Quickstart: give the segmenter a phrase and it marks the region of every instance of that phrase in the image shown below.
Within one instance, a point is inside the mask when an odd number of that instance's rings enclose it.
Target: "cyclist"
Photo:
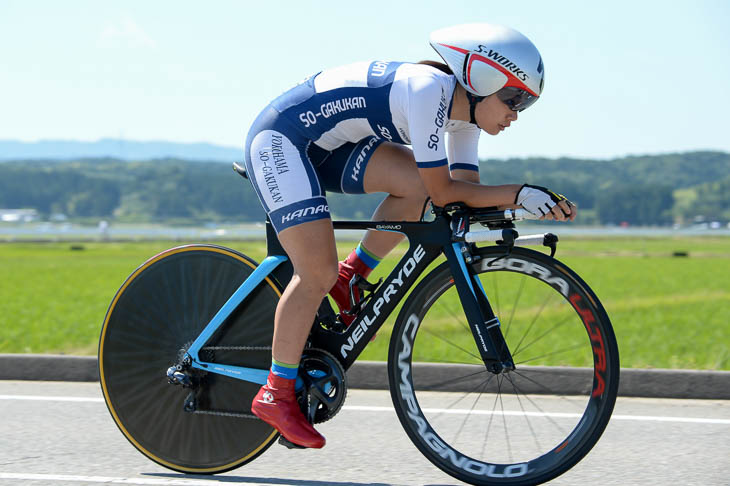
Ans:
[[[574,220],[577,209],[567,198],[537,185],[479,185],[477,143],[481,130],[496,136],[517,120],[519,112],[534,104],[543,90],[544,66],[538,50],[525,36],[510,28],[488,24],[469,24],[442,29],[432,33],[430,43],[447,64],[425,61],[420,63],[366,62],[326,70],[312,76],[271,102],[254,121],[246,140],[245,159],[249,177],[294,267],[294,275],[283,293],[276,309],[270,376],[252,402],[252,412],[281,432],[285,439],[298,446],[318,448],[325,446],[325,438],[315,430],[299,409],[294,391],[299,361],[318,306],[330,291],[340,310],[350,309],[348,283],[356,273],[365,277],[404,236],[397,233],[369,231],[345,261],[338,263],[333,230],[324,191],[355,193],[384,192],[388,194],[372,216],[374,220],[419,220],[427,196],[438,206],[460,200],[473,207],[519,206],[546,219]],[[346,324],[352,319],[340,313]]]

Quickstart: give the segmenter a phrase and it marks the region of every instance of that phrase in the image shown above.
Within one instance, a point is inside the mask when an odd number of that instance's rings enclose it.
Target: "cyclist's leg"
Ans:
[[[301,354],[319,304],[336,279],[336,254],[333,231],[326,200],[316,174],[304,150],[308,141],[291,130],[276,110],[267,109],[257,119],[247,142],[246,161],[249,177],[294,268],[294,275],[280,299],[275,316],[275,326],[272,348],[272,366],[267,382],[253,400],[251,409],[254,414],[280,431],[288,441],[306,447],[323,447],[326,441],[309,423],[300,410],[295,396],[294,387]]]
[[[383,141],[376,137],[369,137],[357,143],[346,144],[330,152],[323,154],[321,149],[310,146],[313,159],[324,159],[315,165],[325,188],[330,191],[357,194],[379,192],[389,193],[374,213],[373,220],[419,220],[426,196],[411,150],[401,145]],[[350,281],[356,274],[366,278],[384,256],[388,254],[403,238],[401,234],[390,232],[368,231],[364,239],[338,266],[339,277],[330,293],[340,310],[340,319],[348,326],[356,317],[343,312],[350,310]],[[357,303],[363,297],[357,291],[353,297]]]
[[[374,220],[419,220],[427,194],[419,175],[412,151],[407,147],[370,136],[357,143],[347,143],[329,153],[313,144],[308,147],[308,152],[316,167],[322,184],[328,191],[352,194],[383,192],[389,194],[372,215]],[[391,232],[369,231],[364,238],[365,247],[371,255],[379,259],[384,256],[404,238],[401,234]]]
[[[291,260],[295,274],[280,300],[277,312],[274,339],[274,358],[295,365],[301,356],[300,341],[302,349],[319,304],[336,277],[336,250],[333,230],[328,207],[320,181],[306,153],[309,140],[293,131],[277,110],[268,107],[256,120],[247,141],[246,152],[246,165],[249,178],[284,248]],[[300,320],[306,329],[298,329]],[[285,331],[276,331],[282,325]]]
[[[412,150],[402,145],[386,142],[378,146],[367,164],[364,179],[364,189],[367,193],[384,192],[389,193],[373,214],[372,220],[416,221],[420,218],[424,203],[428,195],[420,177]],[[401,234],[392,232],[371,230],[366,233],[362,243],[368,250],[381,258],[385,256],[405,237]]]
[[[273,345],[273,356],[275,360],[287,363],[298,363],[300,358],[316,312],[323,298],[334,284],[337,277],[337,258],[334,235],[331,220],[327,218],[309,222],[288,228],[279,233],[279,240],[289,256],[294,268],[294,275],[282,295],[276,311]]]
[[[411,150],[397,144],[386,142],[376,137],[368,137],[359,142],[345,144],[330,153],[310,144],[309,149],[324,187],[329,191],[354,194],[385,192],[389,194],[374,212],[373,220],[417,220],[420,216],[426,196]],[[384,256],[404,238],[400,233],[369,231],[363,240],[338,267],[339,274],[337,282],[330,292],[340,311],[340,318],[347,326],[356,318],[341,311],[350,311],[350,281],[356,274],[366,278]],[[354,296],[355,303],[362,297],[357,291]]]
[[[291,226],[279,233],[279,240],[289,256],[294,267],[294,274],[279,300],[274,321],[274,337],[272,347],[272,368],[266,383],[255,397],[251,405],[251,411],[264,421],[278,430],[289,441],[300,446],[319,448],[324,446],[325,440],[306,419],[300,409],[294,391],[299,363],[317,308],[337,278],[337,255],[331,219],[326,218]]]
[[[311,328],[317,308],[337,278],[337,257],[331,220],[327,218],[307,222],[282,230],[279,234],[279,240],[289,256],[294,268],[294,275],[283,293],[276,310],[272,352],[272,368],[267,381],[252,402],[252,412],[281,432],[286,439],[299,446],[318,448],[325,446],[325,439],[312,426],[301,412],[294,391],[298,367],[307,337]]]

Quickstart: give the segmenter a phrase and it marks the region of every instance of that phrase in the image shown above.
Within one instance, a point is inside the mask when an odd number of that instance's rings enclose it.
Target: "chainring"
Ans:
[[[347,394],[346,373],[339,361],[330,353],[321,349],[309,348],[304,351],[300,364],[300,374],[305,385],[303,392],[299,396],[301,408],[311,423],[321,423],[329,420],[337,414],[344,403]]]

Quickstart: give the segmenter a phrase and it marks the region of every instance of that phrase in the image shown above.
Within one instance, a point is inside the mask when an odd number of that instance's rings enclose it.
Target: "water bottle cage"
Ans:
[[[362,308],[372,297],[375,291],[382,282],[384,278],[380,278],[375,284],[368,281],[359,274],[355,274],[349,282],[349,289],[350,309],[341,312],[344,314],[350,316],[358,314]],[[355,292],[359,292],[361,298],[357,303],[355,297]],[[364,292],[368,292],[367,296]]]

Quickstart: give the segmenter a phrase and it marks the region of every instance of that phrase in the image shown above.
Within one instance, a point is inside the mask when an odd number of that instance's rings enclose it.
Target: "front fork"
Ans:
[[[502,333],[499,319],[494,313],[477,274],[473,271],[470,264],[473,258],[466,243],[462,242],[454,242],[446,252],[446,256],[449,263],[456,288],[470,328],[482,360],[488,371],[497,374],[515,369],[515,365],[509,349]]]

